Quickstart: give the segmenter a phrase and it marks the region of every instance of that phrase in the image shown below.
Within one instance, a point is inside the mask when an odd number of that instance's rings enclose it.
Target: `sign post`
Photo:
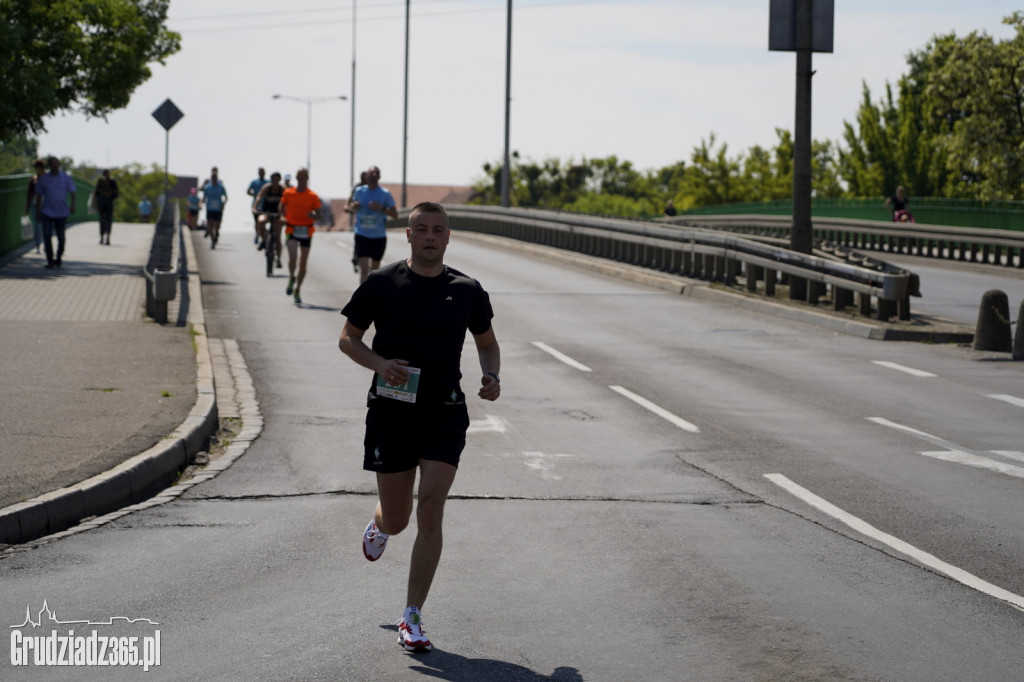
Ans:
[[[151,115],[162,125],[165,130],[165,177],[163,199],[163,203],[166,207],[168,197],[169,167],[169,131],[184,115],[168,97]]]
[[[812,135],[811,130],[812,92],[812,52],[833,52],[834,0],[770,0],[769,51],[792,51],[797,53],[793,173],[793,222],[791,232],[791,247],[795,252],[810,254],[813,249],[813,232],[811,220],[811,157]],[[817,301],[817,291],[809,292],[807,279],[790,277],[790,299],[807,300],[813,303]]]

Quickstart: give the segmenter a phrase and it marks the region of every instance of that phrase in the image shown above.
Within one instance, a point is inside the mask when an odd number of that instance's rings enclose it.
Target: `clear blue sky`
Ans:
[[[86,121],[80,114],[53,117],[41,139],[41,151],[115,167],[132,162],[164,164],[164,131],[150,115],[169,96],[186,114],[171,132],[170,172],[203,177],[216,164],[234,197],[241,198],[257,167],[294,173],[306,160],[307,105],[270,97],[276,93],[298,97],[352,96],[352,60],[356,61],[354,165],[357,171],[378,164],[387,183],[401,181],[405,16],[405,0],[358,0],[355,25],[351,1],[307,0],[248,0],[244,3],[204,0],[173,0],[170,26],[182,34],[182,50],[135,92],[129,107],[103,120]],[[793,128],[795,55],[767,51],[768,0],[518,0],[514,3],[511,146],[527,158],[589,158],[615,154],[646,170],[689,159],[692,148],[712,133],[735,154],[753,145],[773,146],[776,127]],[[503,151],[506,0],[412,0],[407,182],[426,184],[468,184],[480,177],[483,162],[499,159]],[[887,81],[894,83],[906,69],[905,57],[937,34],[981,30],[1002,39],[1012,34],[1000,21],[1019,6],[1008,0],[836,0],[835,53],[815,55],[813,137],[839,140],[844,120],[853,120],[865,81],[878,99]],[[349,186],[351,101],[333,101],[312,106],[312,186],[327,198],[347,196]]]

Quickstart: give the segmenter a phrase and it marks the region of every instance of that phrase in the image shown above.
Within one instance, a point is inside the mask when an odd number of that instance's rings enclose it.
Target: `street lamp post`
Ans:
[[[311,172],[311,135],[312,105],[314,104],[337,100],[348,100],[347,96],[335,96],[316,98],[291,96],[287,95],[273,94],[272,99],[287,99],[307,104],[307,159],[306,166],[307,172]]]

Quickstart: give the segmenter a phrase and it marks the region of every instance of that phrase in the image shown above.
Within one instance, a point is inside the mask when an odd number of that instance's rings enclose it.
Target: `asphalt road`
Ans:
[[[365,562],[357,544],[374,505],[373,479],[360,469],[363,398],[371,377],[336,350],[341,308],[354,287],[349,234],[316,234],[301,308],[284,295],[284,277],[266,278],[248,232],[228,232],[214,252],[197,236],[209,335],[237,341],[255,386],[264,432],[232,467],[179,500],[0,561],[3,611],[14,626],[45,599],[68,620],[120,616],[152,619],[161,637],[162,661],[146,679],[753,680],[1020,680],[1024,590],[1024,479],[1024,366],[961,347],[869,341],[594,275],[455,234],[448,262],[481,280],[491,295],[503,358],[503,398],[497,403],[472,402],[469,442],[448,508],[445,553],[424,617],[437,650],[426,656],[406,655],[395,643],[412,535],[397,535],[379,563]],[[3,663],[3,679],[119,679],[142,675],[138,669],[12,668]],[[470,342],[462,362],[468,388],[478,373]],[[394,235],[388,257],[406,254],[403,236]]]

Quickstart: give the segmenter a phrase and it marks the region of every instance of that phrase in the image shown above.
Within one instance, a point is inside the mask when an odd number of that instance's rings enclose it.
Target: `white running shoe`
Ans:
[[[408,616],[398,620],[399,643],[407,651],[418,653],[424,653],[432,651],[432,644],[423,631],[422,618],[417,608],[411,608],[408,612]]]
[[[362,547],[365,557],[370,561],[376,561],[383,554],[390,536],[378,531],[372,519],[364,532]]]

